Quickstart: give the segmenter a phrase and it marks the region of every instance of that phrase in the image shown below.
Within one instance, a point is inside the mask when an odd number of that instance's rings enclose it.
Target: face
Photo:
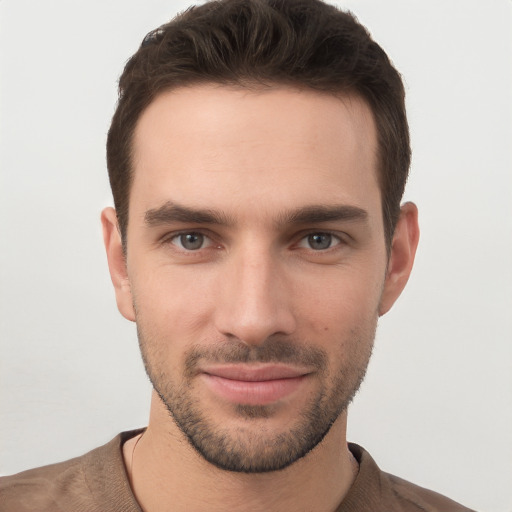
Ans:
[[[120,242],[112,233],[105,238],[121,313],[137,323],[140,345],[148,374],[173,423],[204,458],[219,467],[233,471],[260,472],[284,468],[309,452],[320,442],[347,407],[362,381],[372,348],[378,315],[388,309],[398,293],[390,282],[377,177],[376,134],[371,112],[364,102],[355,96],[341,97],[286,88],[251,90],[205,85],[179,89],[160,95],[141,116],[134,136],[134,179],[130,197],[126,263],[120,256]]]

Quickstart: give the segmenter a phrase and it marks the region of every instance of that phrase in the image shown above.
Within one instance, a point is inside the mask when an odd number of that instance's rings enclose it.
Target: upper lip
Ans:
[[[253,382],[295,378],[303,376],[311,372],[302,368],[279,364],[226,364],[224,365],[215,365],[202,368],[202,372],[206,374],[227,379],[233,380]]]

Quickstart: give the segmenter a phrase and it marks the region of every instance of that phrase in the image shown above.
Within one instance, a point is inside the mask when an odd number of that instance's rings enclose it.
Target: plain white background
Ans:
[[[365,446],[383,469],[444,493],[478,510],[512,512],[512,122],[512,2],[508,0],[434,0],[427,2],[407,0],[349,0],[338,3],[354,12],[386,50],[405,78],[414,155],[411,178],[405,197],[419,204],[422,233],[416,266],[406,291],[388,316],[382,320],[367,378],[349,414],[349,439]],[[111,202],[104,156],[105,139],[116,98],[116,81],[127,58],[135,51],[146,32],[164,22],[188,5],[187,1],[0,0],[1,98],[0,251],[0,472],[5,474],[75,456],[111,439],[118,431],[146,425],[150,391],[139,357],[135,329],[117,313],[104,257],[99,222],[100,209]]]

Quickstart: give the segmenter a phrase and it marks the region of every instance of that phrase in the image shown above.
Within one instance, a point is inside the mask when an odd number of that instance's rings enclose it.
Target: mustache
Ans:
[[[196,345],[187,351],[185,357],[185,365],[187,373],[193,373],[202,362],[235,364],[239,363],[282,363],[310,367],[320,371],[326,368],[328,359],[326,353],[319,348],[308,346],[299,341],[276,336],[268,337],[261,345],[248,345],[239,340],[228,340],[219,343],[214,346],[204,346]]]

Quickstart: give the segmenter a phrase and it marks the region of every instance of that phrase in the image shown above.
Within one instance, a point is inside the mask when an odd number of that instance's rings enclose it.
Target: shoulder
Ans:
[[[13,475],[0,478],[0,512],[52,512],[73,510],[73,512],[105,512],[118,509],[119,504],[123,506],[125,511],[140,510],[136,504],[127,481],[121,449],[123,442],[140,431],[122,433],[108,443],[81,456],[62,462],[29,470]]]
[[[353,512],[365,510],[372,510],[372,512],[387,512],[391,510],[398,512],[472,512],[470,509],[440,494],[407,481],[403,479],[382,471],[367,451],[355,444],[349,444],[350,450],[359,463],[359,473],[353,485],[338,512]]]
[[[383,473],[389,482],[394,494],[401,501],[406,505],[417,508],[411,508],[411,510],[418,510],[432,512],[444,511],[455,512],[472,512],[470,509],[454,501],[449,498],[431,490],[422,487],[398,477],[387,473]]]
[[[83,456],[67,461],[29,470],[13,475],[0,478],[0,511],[4,512],[11,511],[21,512],[37,510],[43,512],[53,510],[60,510],[60,507],[70,495],[85,497],[88,492],[83,466]]]

